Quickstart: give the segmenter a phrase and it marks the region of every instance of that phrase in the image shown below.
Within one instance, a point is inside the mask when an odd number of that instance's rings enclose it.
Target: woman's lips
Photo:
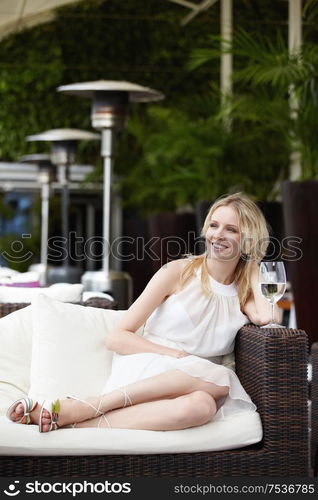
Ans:
[[[222,250],[230,248],[226,245],[220,242],[212,242],[213,247],[217,250]]]

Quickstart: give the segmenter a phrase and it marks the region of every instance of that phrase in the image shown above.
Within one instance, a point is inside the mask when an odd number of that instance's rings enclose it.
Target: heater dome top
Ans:
[[[99,80],[95,81],[85,82],[59,86],[57,90],[67,94],[93,98],[96,92],[125,92],[129,94],[129,100],[132,102],[143,102],[158,101],[164,99],[164,94],[153,89],[129,82],[125,81]]]
[[[63,129],[56,129],[48,130],[44,132],[38,134],[27,136],[27,141],[59,141],[57,142],[64,141],[89,140],[100,140],[100,135],[96,133],[89,132],[81,130],[75,129],[61,128]]]

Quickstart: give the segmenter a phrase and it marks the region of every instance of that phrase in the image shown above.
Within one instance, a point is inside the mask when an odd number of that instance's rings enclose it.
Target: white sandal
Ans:
[[[56,400],[45,400],[42,405],[39,418],[39,431],[40,433],[53,431],[53,430],[57,430],[59,427],[58,423],[57,423],[60,410],[60,400],[58,399]],[[43,424],[42,421],[43,410],[45,410],[49,413],[50,417],[49,429],[47,431],[43,431],[43,425],[47,425],[48,424]]]
[[[25,424],[27,425],[32,423],[30,413],[35,409],[38,404],[39,403],[27,397],[16,401],[8,408],[6,415],[10,420],[16,423]],[[23,413],[22,417],[18,420],[14,420],[10,417],[15,410],[19,403],[23,405]]]
[[[95,415],[91,418],[97,418],[95,417],[100,416],[97,427],[100,428],[103,419],[105,421],[108,427],[108,428],[112,428],[110,423],[106,416],[102,411],[100,408],[102,403],[103,398],[103,394],[101,397],[97,408],[90,403],[74,396],[68,396],[69,399],[73,399],[81,402],[84,404],[86,404],[96,411]],[[127,407],[129,402],[129,406],[133,406],[133,404],[131,398],[124,387],[122,390],[120,387],[119,389],[115,389],[123,393],[124,397],[124,401],[123,408]],[[76,428],[76,423],[74,423],[73,425],[72,423],[72,428]],[[113,410],[108,410],[111,411]]]
[[[60,400],[58,399],[56,400],[48,400],[44,401],[41,410],[39,420],[39,432],[48,432],[59,429],[58,420],[60,409]],[[97,408],[89,402],[75,396],[67,396],[67,399],[72,399],[80,402],[89,406],[95,411],[95,415],[90,418],[95,418],[100,415],[100,418],[97,426],[99,429],[103,419],[106,422],[108,427],[111,428],[110,422],[109,421],[104,413],[100,408],[103,400],[103,396],[101,397]],[[43,427],[42,420],[43,410],[47,410],[50,416],[50,426],[48,431],[43,431]],[[124,394],[124,401],[123,408],[129,405],[132,406],[133,404],[131,399],[126,389],[116,389]],[[76,428],[76,422],[70,425],[72,428]]]
[[[96,413],[95,414],[92,418],[97,418],[95,417],[100,416],[100,419],[98,423],[98,428],[100,427],[101,419],[103,418],[106,422],[109,428],[111,428],[110,424],[108,420],[104,414],[100,409],[103,397],[101,397],[98,407],[97,409],[95,406],[88,402],[77,397],[73,396],[67,396],[67,399],[72,399],[80,402],[89,406],[93,409],[94,409]],[[71,423],[72,428],[76,428],[77,423],[73,423],[72,425]]]

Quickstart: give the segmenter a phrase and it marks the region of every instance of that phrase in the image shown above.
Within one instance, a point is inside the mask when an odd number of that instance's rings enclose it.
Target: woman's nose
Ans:
[[[223,235],[224,230],[223,228],[219,226],[218,229],[217,227],[214,233],[214,235],[218,237],[222,237]]]

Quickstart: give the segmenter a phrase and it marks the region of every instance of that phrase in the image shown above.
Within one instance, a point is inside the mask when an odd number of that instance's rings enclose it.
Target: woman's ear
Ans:
[[[251,255],[250,254],[242,253],[241,255],[241,259],[245,261],[249,261],[251,259]]]

